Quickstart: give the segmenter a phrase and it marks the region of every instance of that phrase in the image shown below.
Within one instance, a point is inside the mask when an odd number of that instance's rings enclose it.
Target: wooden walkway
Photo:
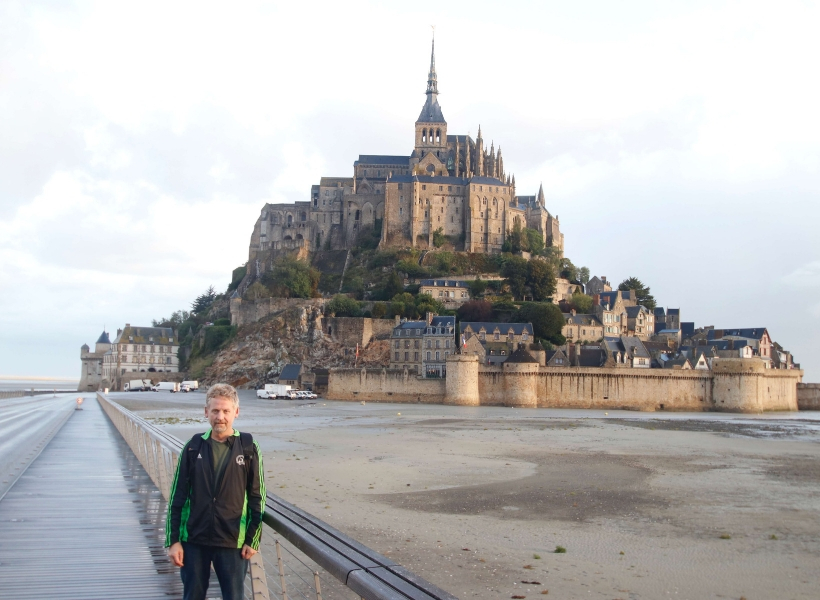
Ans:
[[[107,418],[96,401],[86,401],[82,411],[75,412],[0,502],[0,599],[120,599],[181,598],[182,592],[178,571],[171,567],[164,550],[165,501],[122,438]]]

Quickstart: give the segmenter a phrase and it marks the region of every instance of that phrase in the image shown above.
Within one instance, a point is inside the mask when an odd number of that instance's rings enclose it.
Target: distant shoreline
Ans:
[[[34,376],[20,376],[0,375],[0,381],[45,381],[64,382],[79,383],[79,379],[54,377]]]

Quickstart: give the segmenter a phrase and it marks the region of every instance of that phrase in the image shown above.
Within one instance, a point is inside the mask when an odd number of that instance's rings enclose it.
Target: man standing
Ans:
[[[180,567],[184,590],[184,600],[204,600],[208,588],[211,563],[218,578],[224,600],[242,600],[248,561],[259,549],[266,495],[262,457],[259,446],[250,435],[233,430],[233,421],[239,414],[239,402],[236,390],[228,384],[217,384],[209,388],[206,397],[205,414],[211,426],[205,433],[194,435],[181,450],[171,490],[166,525],[166,547],[173,564]]]

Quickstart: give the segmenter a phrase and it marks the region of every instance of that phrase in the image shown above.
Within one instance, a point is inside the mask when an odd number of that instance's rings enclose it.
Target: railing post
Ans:
[[[261,552],[257,552],[249,561],[249,567],[251,579],[251,590],[253,600],[270,600],[269,592],[265,573],[263,560]]]
[[[314,571],[314,582],[316,594],[316,600],[322,600],[321,587],[319,575],[318,571]]]
[[[280,585],[282,592],[282,600],[288,600],[285,575],[283,562],[281,552],[280,543],[278,539],[275,542],[278,566],[280,581]]]

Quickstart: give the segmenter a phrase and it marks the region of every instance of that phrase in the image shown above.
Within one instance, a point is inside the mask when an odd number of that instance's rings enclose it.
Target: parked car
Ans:
[[[180,386],[180,392],[184,392],[187,393],[192,391],[191,387],[188,384],[184,383],[181,385]]]

